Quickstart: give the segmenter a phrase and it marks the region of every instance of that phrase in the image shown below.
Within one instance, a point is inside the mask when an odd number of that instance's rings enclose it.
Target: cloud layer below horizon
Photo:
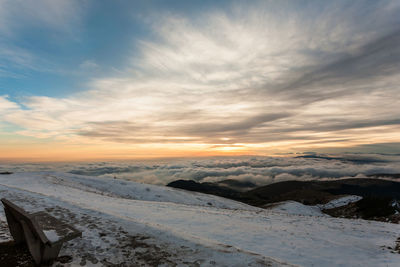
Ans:
[[[170,148],[187,147],[189,151],[209,150],[214,152],[233,151],[237,153],[259,153],[295,151],[327,147],[348,147],[367,144],[400,143],[400,87],[400,5],[398,1],[363,1],[307,2],[303,5],[295,1],[261,1],[244,4],[233,2],[222,8],[209,9],[205,12],[190,13],[155,10],[143,17],[142,22],[151,34],[139,39],[132,39],[131,51],[126,51],[126,60],[117,72],[92,76],[82,87],[87,89],[57,97],[53,96],[33,95],[14,98],[0,92],[0,130],[4,133],[72,145],[112,144],[116,146],[147,147],[149,151]],[[60,16],[64,22],[61,26],[50,17],[26,18],[54,27],[73,35],[77,23],[84,26],[84,19],[77,17],[91,12],[73,12],[77,8],[72,1]],[[36,68],[35,57],[17,47],[5,46],[3,41],[0,46],[0,59],[21,68]],[[79,66],[82,72],[102,66],[89,59]],[[0,74],[6,75],[11,72],[6,65],[0,63]],[[6,16],[8,27],[15,28],[18,23]],[[0,15],[5,12],[0,4]],[[9,32],[3,26],[0,31]]]
[[[15,172],[38,171],[49,171],[66,172],[79,175],[122,179],[151,184],[165,185],[173,181],[181,179],[202,182],[216,182],[228,179],[250,182],[260,186],[272,183],[290,180],[328,180],[354,177],[361,178],[377,174],[400,174],[400,155],[356,154],[307,154],[294,157],[213,157],[207,158],[142,161],[119,161],[97,162],[38,164],[0,164],[0,172],[9,171]]]

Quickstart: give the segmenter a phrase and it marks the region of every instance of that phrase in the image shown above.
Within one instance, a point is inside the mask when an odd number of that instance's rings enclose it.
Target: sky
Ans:
[[[0,0],[0,160],[33,161],[55,161],[101,159],[122,159],[232,155],[283,155],[311,151],[323,152],[400,153],[400,1],[156,1]]]

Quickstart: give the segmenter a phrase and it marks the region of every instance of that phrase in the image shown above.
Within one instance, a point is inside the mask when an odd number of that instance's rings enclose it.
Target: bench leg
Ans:
[[[26,223],[27,222],[21,221],[22,226],[26,242],[28,246],[28,248],[36,264],[39,265],[44,263],[49,264],[53,263],[53,262],[57,257],[59,253],[62,246],[62,243],[52,246],[47,245],[44,244],[38,239],[33,235]]]
[[[57,257],[60,251],[62,244],[60,244],[53,246],[45,245],[43,250],[42,259],[42,263],[46,263],[51,264]]]
[[[41,245],[41,241],[34,236],[31,231],[27,225],[25,221],[21,221],[21,223],[23,230],[26,242],[29,250],[36,264],[38,265],[40,264],[42,260]]]
[[[14,240],[15,244],[19,244],[23,242],[25,240],[24,236],[24,232],[21,226],[21,225],[11,212],[6,208],[5,209],[5,213],[10,232]]]

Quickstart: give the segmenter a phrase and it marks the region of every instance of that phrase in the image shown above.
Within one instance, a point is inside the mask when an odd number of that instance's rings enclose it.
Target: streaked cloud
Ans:
[[[44,38],[48,41],[52,41],[56,42],[58,36],[67,37],[73,39],[77,39],[83,13],[86,5],[84,1],[72,0],[40,0],[36,1],[32,0],[23,1],[19,0],[0,0],[0,77],[13,78],[25,78],[27,75],[20,70],[48,72],[60,72],[59,68],[53,63],[30,50],[36,46],[29,41],[30,36],[34,31],[38,34],[37,38]],[[46,32],[50,32],[46,37],[42,36]]]
[[[6,96],[0,96],[0,114],[4,112],[6,112],[17,109],[20,107],[15,103],[7,99],[9,98],[5,95]]]
[[[26,97],[17,104],[0,97],[15,109],[1,119],[22,128],[17,134],[84,144],[91,143],[121,143],[132,145],[147,143],[174,146],[201,145],[210,150],[223,148],[256,153],[270,152],[275,149],[288,151],[331,146],[346,147],[375,143],[399,143],[400,117],[400,100],[398,96],[400,80],[400,22],[398,1],[336,1],[331,3],[318,1],[299,2],[277,1],[261,1],[244,4],[235,2],[223,9],[218,9],[205,13],[197,13],[189,17],[182,13],[164,12],[159,10],[143,22],[152,32],[146,39],[133,40],[131,53],[127,53],[127,62],[118,74],[93,78],[88,84],[82,84],[88,90],[58,98],[41,96]],[[39,22],[59,27],[61,22],[53,22],[57,16],[66,24],[71,20],[77,20],[76,3],[58,2],[50,7],[59,10],[50,15],[42,15],[39,11],[30,15],[40,17]],[[92,59],[81,63],[80,67],[85,70],[102,67]],[[20,63],[29,62],[29,57],[21,53]]]
[[[80,21],[83,10],[81,9],[85,5],[84,1],[72,0],[37,0],[39,1],[31,0],[2,0],[0,3],[0,30],[5,34],[13,35],[15,31],[25,27],[34,25],[37,26],[54,28],[58,30],[67,31],[71,30],[71,25]]]

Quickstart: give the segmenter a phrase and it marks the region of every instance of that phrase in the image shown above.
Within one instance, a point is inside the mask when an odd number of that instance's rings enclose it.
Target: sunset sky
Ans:
[[[271,155],[311,151],[400,153],[400,1],[110,1],[0,0],[0,160],[60,161],[64,160],[111,159],[228,155]]]

